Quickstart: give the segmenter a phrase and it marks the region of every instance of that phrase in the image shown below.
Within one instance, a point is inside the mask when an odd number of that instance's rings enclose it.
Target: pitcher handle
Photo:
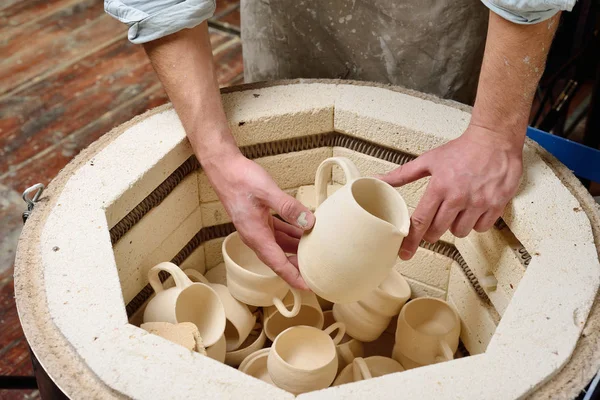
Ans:
[[[435,362],[438,363],[452,360],[454,358],[454,354],[452,350],[449,345],[445,341],[441,341],[440,344],[440,348],[442,355],[440,355],[435,358]]]
[[[347,183],[362,176],[361,175],[354,163],[350,159],[343,157],[332,157],[323,161],[319,166],[316,173],[315,183],[316,203],[316,208],[327,199],[327,185],[330,180],[333,166],[337,164],[343,170],[345,177]]]
[[[194,269],[190,268],[184,270],[184,272],[188,278],[194,282],[198,282],[209,285],[210,283],[200,272]]]
[[[294,302],[292,309],[290,310],[287,309],[282,300],[276,297],[273,298],[273,304],[282,315],[287,318],[291,318],[296,316],[299,312],[301,307],[302,300],[301,295],[295,288],[289,288],[293,296]]]
[[[191,280],[187,276],[178,266],[170,262],[162,262],[151,268],[148,273],[148,280],[151,286],[156,293],[158,293],[164,290],[163,284],[160,280],[159,273],[161,271],[165,271],[173,277],[176,287],[182,289],[192,284]]]
[[[346,326],[344,323],[340,322],[335,322],[324,330],[325,333],[329,335],[334,331],[337,329],[338,331],[337,335],[333,339],[333,341],[336,346],[340,343],[344,336],[346,332]]]
[[[372,378],[372,375],[363,357],[358,357],[353,360],[353,378],[355,382]]]

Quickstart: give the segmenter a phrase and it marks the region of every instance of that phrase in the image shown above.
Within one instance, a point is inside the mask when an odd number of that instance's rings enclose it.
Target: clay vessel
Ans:
[[[403,366],[395,360],[391,358],[379,356],[374,356],[365,358],[358,357],[354,359],[353,363],[344,368],[344,369],[335,380],[332,386],[336,386],[366,379],[369,379],[393,373],[405,371],[404,370]]]
[[[423,297],[408,302],[402,309],[399,315],[395,337],[396,341],[393,352],[393,357],[402,363],[401,354],[418,365],[426,365],[451,360],[458,347],[460,331],[460,319],[454,308],[444,301],[435,298]]]
[[[342,304],[358,301],[381,284],[395,265],[398,253],[404,237],[408,235],[410,223],[408,209],[402,197],[392,186],[378,179],[366,177],[361,178],[356,166],[348,159],[341,157],[333,157],[322,162],[317,171],[315,184],[318,207],[315,212],[316,221],[314,227],[302,236],[298,250],[298,261],[301,274],[308,286],[319,296],[329,301]],[[339,165],[345,173],[347,183],[327,199],[327,183],[330,179],[333,164]]]
[[[192,269],[187,269],[183,272],[193,281],[204,283],[213,289],[218,295],[224,307],[226,318],[225,336],[227,351],[232,351],[240,347],[253,329],[256,322],[256,317],[250,311],[247,306],[233,297],[226,286],[219,284],[210,283],[204,276],[197,271]]]
[[[179,267],[169,262],[163,262],[151,268],[148,274],[148,280],[156,295],[149,301],[144,313],[144,322],[169,322],[175,324],[181,322],[191,322],[197,327],[206,347],[213,346],[224,334],[226,323],[225,309],[217,293],[210,287],[202,283],[193,283]],[[168,289],[164,289],[159,277],[159,271],[166,271],[174,278],[175,286]]]
[[[267,362],[270,348],[266,348],[257,351],[249,355],[247,358],[243,360],[238,369],[242,372],[271,384],[273,384],[267,368]]]
[[[225,363],[233,367],[238,367],[245,358],[249,355],[263,348],[265,344],[266,340],[266,335],[261,324],[259,330],[253,330],[244,343],[237,350],[231,351],[226,352]]]
[[[291,318],[288,318],[281,314],[275,306],[264,308],[264,330],[268,338],[273,341],[278,335],[289,327],[302,325],[315,327],[322,330],[324,319],[323,314],[317,298],[314,293],[306,291],[300,291],[301,302],[301,306],[297,315]],[[283,300],[283,304],[287,307],[291,307],[294,303],[294,299],[293,294],[289,293]]]
[[[323,331],[313,327],[297,326],[289,328],[280,334],[274,341],[268,356],[268,369],[270,377],[275,385],[294,394],[298,394],[329,387],[335,378],[338,366],[336,346],[344,336],[344,326],[340,323],[336,323]],[[339,331],[334,340],[328,335],[336,329]]]
[[[251,249],[243,243],[238,233],[234,232],[223,241],[222,250],[227,273],[227,286],[232,296],[243,303],[253,306],[264,307],[275,305],[281,314],[289,318],[297,315],[299,311],[301,298],[299,291],[292,288],[265,264],[261,261]],[[291,310],[286,309],[282,300],[290,291],[295,299]]]
[[[226,356],[226,339],[223,334],[220,339],[216,343],[211,346],[206,348],[207,356],[224,364]]]
[[[336,346],[338,358],[338,373],[347,365],[351,363],[356,357],[364,357],[364,348],[363,343],[345,334],[341,340]],[[324,320],[323,329],[327,328],[336,322],[332,311],[323,312]]]

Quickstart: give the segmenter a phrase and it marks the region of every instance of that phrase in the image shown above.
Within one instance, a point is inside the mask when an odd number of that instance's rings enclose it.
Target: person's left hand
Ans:
[[[428,186],[412,216],[409,235],[404,239],[400,252],[400,259],[407,260],[412,258],[422,239],[434,243],[449,229],[457,237],[465,237],[473,229],[479,232],[488,231],[501,215],[506,205],[516,193],[522,171],[522,140],[516,140],[510,133],[496,132],[471,124],[461,136],[380,177],[384,181],[396,187],[404,185],[427,176],[431,176]]]

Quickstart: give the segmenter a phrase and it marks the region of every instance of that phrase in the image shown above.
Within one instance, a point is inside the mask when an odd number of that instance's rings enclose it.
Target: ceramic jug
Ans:
[[[174,324],[182,322],[193,322],[198,329],[206,347],[214,345],[223,335],[226,325],[225,309],[217,293],[209,286],[202,283],[193,283],[179,267],[169,262],[163,262],[151,268],[148,274],[148,281],[156,294],[149,302],[144,312],[144,322],[169,322]],[[159,271],[166,271],[174,278],[175,286],[171,288],[165,289],[159,277]]]
[[[313,228],[302,236],[298,250],[298,261],[301,274],[308,286],[319,296],[334,303],[350,303],[360,300],[382,283],[396,263],[398,252],[404,238],[408,235],[410,222],[409,212],[405,202],[401,196],[392,186],[378,179],[367,177],[361,177],[356,167],[349,159],[341,157],[333,157],[322,162],[317,170],[315,187],[318,207],[315,212],[316,221]],[[327,184],[331,177],[332,167],[336,164],[341,167],[346,177],[346,184],[327,199]]]

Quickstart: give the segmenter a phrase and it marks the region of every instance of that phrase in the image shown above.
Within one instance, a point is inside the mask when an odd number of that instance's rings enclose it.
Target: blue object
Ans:
[[[600,150],[591,148],[581,144],[531,127],[527,128],[527,136],[539,144],[571,170],[576,176],[596,182],[600,182]]]

